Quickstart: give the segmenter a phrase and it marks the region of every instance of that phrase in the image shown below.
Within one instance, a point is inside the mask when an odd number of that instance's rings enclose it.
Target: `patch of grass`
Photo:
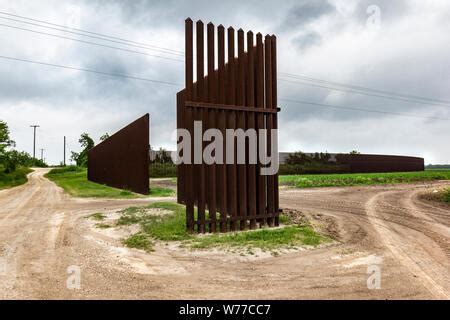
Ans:
[[[121,190],[120,195],[120,196],[125,197],[136,197],[139,196],[134,193],[130,191],[126,190]]]
[[[250,248],[258,248],[267,251],[273,251],[282,248],[293,248],[302,245],[317,246],[326,239],[315,232],[311,226],[292,225],[273,229],[268,228],[254,231],[240,232],[225,234],[216,234],[199,237],[196,237],[190,241],[190,246],[193,248],[208,248],[218,246],[245,247]]]
[[[51,171],[47,174],[51,176],[56,175],[60,175],[68,173],[77,173],[82,172],[88,170],[86,169],[81,167],[75,166],[67,166],[65,167],[60,167],[52,169]]]
[[[133,235],[124,240],[123,239],[123,244],[131,248],[141,249],[146,251],[148,252],[153,251],[153,244],[151,240],[150,240],[148,236],[142,233],[138,233],[138,234]]]
[[[150,196],[157,197],[170,197],[175,195],[176,193],[176,191],[172,189],[168,188],[158,187],[151,187],[150,190]]]
[[[98,223],[94,226],[97,228],[104,229],[112,228],[112,226],[107,224],[102,223]]]
[[[176,177],[177,175],[177,167],[175,164],[171,163],[152,163],[151,162],[149,171],[151,179],[152,178],[169,178]]]
[[[191,236],[186,230],[184,207],[176,203],[164,202],[159,202],[143,207],[131,207],[124,210],[120,211],[121,215],[116,225],[122,225],[141,224],[143,232],[144,232],[156,239],[164,241],[188,240]],[[168,214],[158,215],[150,214],[151,209],[160,209],[168,211],[172,213]]]
[[[173,213],[158,217],[152,216],[150,219],[146,220],[142,223],[143,231],[146,233],[159,240],[166,241],[177,241],[190,239],[193,236],[186,231],[186,221],[185,207],[176,203],[163,202],[159,203],[155,203],[149,206],[150,208],[154,208],[166,210]]]
[[[428,165],[424,168],[427,170],[450,170],[450,164],[446,164],[448,165]]]
[[[118,189],[95,183],[87,180],[87,169],[76,167],[68,167],[53,169],[45,176],[49,179],[54,182],[72,196],[76,197],[111,198],[138,198],[142,196],[131,192],[130,191]]]
[[[444,192],[443,197],[444,201],[450,203],[450,189],[448,189]]]
[[[126,190],[123,190],[95,183],[87,180],[87,169],[74,166],[70,166],[68,167],[52,169],[46,176],[49,179],[54,182],[72,196],[77,197],[110,198],[127,199],[140,198],[144,196]],[[156,187],[150,189],[150,196],[157,197],[164,197],[173,196],[176,192],[173,190],[164,188]]]
[[[199,235],[191,234],[186,231],[185,216],[185,207],[176,203],[163,202],[159,203],[155,203],[145,207],[132,207],[121,211],[122,215],[118,221],[118,225],[141,224],[141,232],[135,235],[139,239],[143,239],[144,235],[155,240],[166,241],[181,241],[183,245],[192,248],[228,247],[239,248],[246,248],[251,255],[253,253],[252,249],[257,248],[274,252],[276,249],[294,247],[302,245],[308,245],[315,246],[323,242],[329,241],[328,239],[316,233],[312,227],[308,225],[289,225],[278,228],[270,228],[241,232],[222,234]],[[157,215],[149,213],[151,209],[160,209],[171,212],[169,214]],[[289,223],[289,218],[286,216],[280,216],[281,223]]]
[[[0,166],[0,190],[9,188],[21,185],[27,182],[28,181],[27,176],[32,170],[28,168],[21,167],[17,168],[14,172],[9,173],[5,173],[3,169],[4,168]]]
[[[429,170],[431,171],[398,173],[379,173],[357,174],[338,174],[316,175],[302,175],[280,176],[279,180],[281,185],[299,188],[327,187],[340,186],[351,186],[374,185],[409,183],[425,181],[442,180],[450,180],[450,170]]]
[[[131,207],[118,212],[122,214],[121,215],[117,222],[117,225],[131,225],[140,223],[143,219],[147,209],[146,207]]]
[[[290,222],[290,218],[286,215],[282,214],[280,214],[279,218],[279,222],[282,224],[288,224]]]
[[[101,221],[105,219],[106,217],[106,215],[102,213],[95,213],[87,217],[88,218],[98,221]]]

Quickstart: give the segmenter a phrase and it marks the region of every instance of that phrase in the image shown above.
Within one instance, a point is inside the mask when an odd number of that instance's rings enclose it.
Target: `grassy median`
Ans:
[[[143,207],[134,207],[123,210],[119,219],[117,225],[127,225],[138,224],[142,227],[140,232],[124,240],[124,244],[130,247],[142,249],[149,251],[153,250],[153,240],[168,241],[181,241],[183,246],[195,249],[200,249],[216,247],[228,248],[245,249],[249,252],[253,249],[259,249],[276,253],[278,249],[287,248],[292,248],[306,245],[315,246],[331,240],[319,234],[308,224],[291,224],[285,216],[281,220],[286,224],[278,228],[266,228],[242,232],[232,232],[224,234],[217,233],[213,234],[199,235],[191,234],[186,231],[185,216],[185,210],[184,206],[174,203],[170,203],[162,202]],[[155,213],[155,209],[161,210],[161,215]]]
[[[0,190],[9,188],[21,185],[27,182],[28,181],[27,176],[32,170],[28,168],[19,167],[14,171],[10,173],[5,173],[0,166]]]
[[[126,199],[143,197],[143,196],[130,191],[118,189],[95,183],[87,180],[87,170],[84,168],[74,167],[69,167],[52,169],[45,177],[54,182],[72,196],[77,197],[109,198],[119,198]],[[150,189],[150,196],[155,197],[167,197],[172,196],[175,194],[174,190],[166,188],[156,187]]]
[[[299,188],[329,187],[340,186],[353,186],[376,185],[409,183],[440,180],[450,180],[450,170],[429,170],[431,171],[398,173],[378,173],[356,174],[337,174],[315,175],[298,175],[280,176],[279,180],[281,185]]]

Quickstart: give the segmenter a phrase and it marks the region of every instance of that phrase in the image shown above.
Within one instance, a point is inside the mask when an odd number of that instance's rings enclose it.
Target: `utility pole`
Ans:
[[[45,150],[46,149],[40,149],[41,153],[41,161],[45,160],[44,159],[43,154]]]
[[[34,130],[33,147],[33,158],[36,159],[36,129],[41,126],[37,125],[30,125]]]
[[[66,165],[66,136],[64,136],[64,157],[63,164],[65,168]]]

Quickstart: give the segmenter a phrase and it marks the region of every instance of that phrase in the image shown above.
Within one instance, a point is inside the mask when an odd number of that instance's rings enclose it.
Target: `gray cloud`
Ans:
[[[309,33],[302,34],[296,37],[293,41],[300,50],[303,50],[307,49],[312,46],[320,44],[321,40],[321,36],[316,32],[307,32]]]
[[[67,6],[79,6],[81,13],[80,28],[183,51],[183,21],[187,16],[264,33],[276,33],[279,41],[279,71],[305,75],[316,78],[445,100],[450,100],[448,93],[450,63],[448,59],[450,48],[447,37],[450,27],[446,22],[450,5],[442,4],[430,9],[420,1],[362,1],[352,2],[322,1],[190,1],[68,1],[12,2],[0,0],[6,11],[61,24],[65,23]],[[68,136],[70,149],[77,150],[77,136],[87,130],[97,139],[105,132],[113,132],[146,112],[151,113],[152,145],[173,148],[170,136],[175,126],[175,94],[181,88],[128,79],[111,77],[9,61],[0,60],[0,118],[9,122],[20,149],[31,150],[30,121],[43,125],[38,134],[38,143],[47,150],[50,162],[58,163],[61,157],[60,141],[64,134]],[[450,151],[442,148],[448,138],[448,122],[417,118],[345,110],[289,103],[280,100],[281,150],[327,151],[332,152],[358,149],[363,152],[407,154],[425,156],[429,162],[447,162],[450,158]],[[183,64],[114,50],[0,28],[0,37],[4,48],[1,54],[11,56],[178,83],[183,83]],[[279,81],[279,97],[333,105],[445,118],[450,118],[450,108],[384,99]],[[378,4],[382,11],[382,29],[376,33],[369,32],[365,26],[367,5]]]
[[[283,28],[299,28],[325,15],[335,12],[335,8],[329,1],[325,0],[314,1],[310,0],[311,1],[302,1],[299,3],[294,5],[290,8],[286,17],[282,25]]]

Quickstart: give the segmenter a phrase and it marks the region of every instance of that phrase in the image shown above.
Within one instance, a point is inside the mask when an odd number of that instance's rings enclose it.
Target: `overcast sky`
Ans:
[[[378,0],[216,1],[120,1],[0,0],[0,11],[182,52],[184,48],[184,21],[186,17],[262,33],[276,34],[278,39],[278,68],[280,73],[290,73],[312,78],[446,101],[450,101],[450,2],[434,0]],[[184,66],[176,52],[160,52],[79,36],[6,19],[24,20],[0,13],[0,56],[11,57],[177,83],[182,86],[166,85],[13,61],[0,58],[0,119],[8,122],[18,149],[32,153],[32,130],[29,125],[38,123],[37,149],[44,148],[47,161],[56,164],[62,160],[63,136],[67,136],[68,150],[79,150],[77,139],[84,132],[89,132],[96,141],[106,132],[112,133],[147,112],[151,114],[151,143],[156,148],[175,149],[170,135],[175,128],[175,94],[183,88]],[[389,99],[323,88],[323,83],[291,79],[302,83],[279,81],[279,97],[334,106],[413,115],[412,117],[293,103],[280,99],[280,151],[308,151],[348,152],[355,149],[364,153],[411,155],[424,157],[427,163],[450,163],[450,120],[450,103],[431,104]],[[171,60],[87,44],[11,28],[5,25],[38,31],[170,58]]]

